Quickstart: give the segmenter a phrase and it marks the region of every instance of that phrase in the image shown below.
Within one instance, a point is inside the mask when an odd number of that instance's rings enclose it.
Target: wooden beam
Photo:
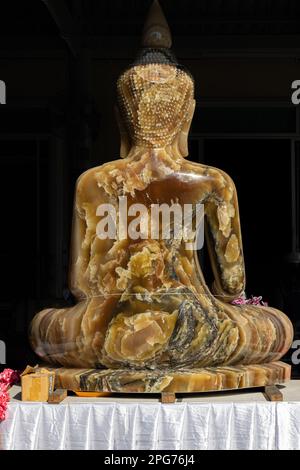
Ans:
[[[66,397],[67,399],[67,390],[60,389],[56,389],[49,397],[48,399],[48,403],[53,404],[58,404],[62,402]]]
[[[175,403],[176,401],[176,397],[175,393],[165,392],[161,392],[161,403],[164,404]]]
[[[276,402],[283,401],[283,396],[281,392],[276,385],[267,385],[269,386],[265,386],[265,388],[264,393],[267,400]]]

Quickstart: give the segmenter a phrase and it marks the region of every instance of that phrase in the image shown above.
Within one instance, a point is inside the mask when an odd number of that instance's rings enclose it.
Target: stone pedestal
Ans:
[[[216,391],[233,390],[252,387],[261,387],[269,385],[284,383],[290,379],[291,367],[283,362],[278,361],[272,363],[253,365],[203,368],[151,370],[99,369],[51,368],[56,374],[56,387],[76,391],[127,393],[159,393],[164,392],[183,393],[211,392]]]

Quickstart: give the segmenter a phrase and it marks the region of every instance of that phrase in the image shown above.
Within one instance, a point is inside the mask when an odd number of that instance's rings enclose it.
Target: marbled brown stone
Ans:
[[[88,170],[78,178],[75,194],[70,271],[70,288],[76,299],[75,306],[61,309],[48,308],[34,316],[29,336],[33,349],[45,361],[66,367],[90,368],[105,367],[122,371],[97,372],[95,377],[108,376],[110,381],[115,377],[144,377],[148,375],[166,386],[169,377],[175,388],[193,389],[192,382],[203,383],[205,377],[215,385],[224,379],[227,385],[231,376],[234,383],[239,383],[239,370],[243,371],[241,383],[255,384],[259,377],[270,375],[276,367],[264,363],[278,361],[290,347],[293,336],[293,328],[287,316],[275,308],[249,305],[234,306],[230,302],[245,290],[245,272],[237,193],[232,180],[223,170],[185,160],[188,153],[187,138],[195,106],[193,80],[189,73],[178,67],[162,43],[158,49],[145,49],[138,62],[123,73],[118,81],[118,117],[121,134],[121,159]],[[207,285],[198,260],[197,252],[188,248],[184,241],[175,237],[154,239],[149,236],[136,240],[129,236],[125,238],[101,239],[97,234],[98,222],[97,209],[100,204],[112,204],[118,214],[121,196],[126,196],[130,208],[134,203],[144,204],[149,214],[153,204],[204,204],[208,247],[215,280],[211,289]],[[227,367],[213,372],[207,368],[217,366]],[[243,369],[241,365],[264,364]],[[153,32],[148,20],[147,31],[152,31],[147,41]],[[141,378],[141,389],[145,388],[145,380]],[[176,230],[171,223],[171,235]],[[164,228],[159,225],[159,234]],[[240,368],[231,369],[234,364]]]
[[[138,370],[118,370],[80,369],[66,369],[62,368],[56,369],[56,387],[77,391],[91,391],[125,393],[158,393],[162,392],[185,393],[207,392],[254,387],[262,387],[267,385],[283,383],[290,379],[290,366],[282,362],[273,362],[273,363],[245,366],[183,369],[167,369],[163,371]]]

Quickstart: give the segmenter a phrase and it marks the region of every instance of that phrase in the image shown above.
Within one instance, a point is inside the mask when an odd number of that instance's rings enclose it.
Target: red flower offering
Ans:
[[[20,377],[18,371],[7,368],[1,373],[0,374],[0,421],[4,420],[6,418],[7,414],[7,405],[10,399],[10,397],[8,391],[11,386],[15,383],[18,382]]]

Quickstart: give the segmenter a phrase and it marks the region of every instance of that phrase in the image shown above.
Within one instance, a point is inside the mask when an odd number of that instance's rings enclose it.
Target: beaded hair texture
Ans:
[[[145,24],[142,43],[142,48],[132,65],[122,73],[117,82],[117,89],[118,105],[132,143],[138,145],[146,147],[162,147],[171,144],[189,115],[190,102],[194,95],[194,82],[192,76],[177,61],[170,48],[172,42],[169,28],[159,4],[155,1],[152,6]]]

